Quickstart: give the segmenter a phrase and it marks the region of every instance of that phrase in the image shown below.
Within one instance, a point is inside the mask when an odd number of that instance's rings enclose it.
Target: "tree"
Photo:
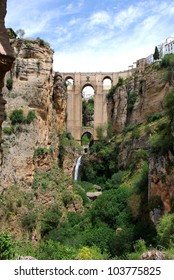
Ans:
[[[154,60],[159,60],[159,51],[156,45],[155,50],[155,51],[153,55]]]
[[[25,34],[25,31],[23,29],[20,29],[16,30],[16,33],[19,38],[23,38]]]
[[[15,31],[11,28],[7,28],[7,32],[10,39],[15,39],[17,36],[16,32],[13,32]]]

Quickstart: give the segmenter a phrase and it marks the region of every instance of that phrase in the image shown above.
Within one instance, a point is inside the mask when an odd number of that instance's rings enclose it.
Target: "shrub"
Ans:
[[[163,117],[163,113],[162,112],[158,112],[152,115],[147,115],[147,122],[150,123],[160,119]]]
[[[102,260],[106,258],[101,254],[100,249],[95,246],[94,246],[91,248],[87,247],[89,246],[85,246],[81,248],[78,253],[76,257],[77,260]]]
[[[168,114],[170,118],[173,118],[174,114],[174,89],[169,92],[168,93],[165,98],[165,106]]]
[[[72,247],[63,245],[58,242],[55,242],[51,240],[47,240],[49,241],[41,242],[39,245],[38,249],[36,253],[36,258],[40,260],[72,260],[76,258],[77,253],[77,249]]]
[[[17,36],[16,32],[11,28],[7,28],[6,30],[7,30],[8,35],[10,39],[15,39]]]
[[[14,127],[12,126],[10,127],[4,127],[3,129],[3,133],[7,135],[10,135],[14,133]]]
[[[50,150],[45,147],[38,147],[34,152],[34,154],[33,158],[38,157],[42,155],[50,153]]]
[[[24,121],[23,110],[21,109],[17,109],[13,111],[12,112],[10,116],[10,118],[12,125],[19,124],[23,123]]]
[[[134,130],[135,129],[137,129],[141,124],[142,123],[137,123],[133,125],[129,125],[124,128],[122,132],[125,133],[127,133]]]
[[[142,253],[146,251],[147,250],[145,241],[142,239],[140,239],[136,241],[134,246],[135,252],[139,252]]]
[[[37,36],[37,40],[40,47],[50,47],[49,43],[46,42],[42,39],[38,37]]]
[[[157,227],[157,236],[160,245],[165,247],[168,248],[173,246],[174,244],[174,214],[166,214],[160,221],[160,222]]]
[[[115,230],[110,228],[107,224],[102,222],[98,222],[94,227],[88,227],[84,232],[83,237],[85,245],[92,246],[94,243],[99,249],[100,247],[101,252],[107,252],[111,251],[112,247],[112,243],[114,239],[114,236]]]
[[[13,86],[13,81],[10,77],[8,80],[7,78],[6,85],[6,86],[8,90],[12,90]]]
[[[0,235],[0,259],[3,260],[9,260],[14,258],[15,254],[15,247],[14,243],[12,239],[12,236],[7,232],[1,232]]]
[[[151,145],[151,149],[152,153],[161,154],[166,154],[169,150],[172,151],[173,151],[173,136],[169,135],[155,134],[156,135],[152,135],[149,139],[149,144]]]
[[[120,256],[129,252],[132,250],[133,234],[133,227],[128,227],[124,228],[124,226],[120,231],[116,231],[115,238],[115,239],[112,245],[112,255],[115,255]]]
[[[41,223],[41,233],[42,237],[48,235],[51,231],[56,229],[58,226],[60,222],[61,214],[59,205],[53,205],[53,206],[46,210],[46,211],[43,216]]]
[[[27,115],[25,122],[28,124],[30,124],[36,117],[36,115],[34,111],[30,110]]]
[[[114,228],[119,227],[123,225],[126,225],[130,218],[131,214],[130,210],[127,203],[128,198],[130,194],[130,190],[128,188],[124,187],[120,187],[120,188],[106,191],[101,195],[94,201],[90,210],[91,218],[91,219],[94,225],[96,221],[100,221],[106,223],[109,227]]]
[[[162,59],[160,65],[161,67],[168,68],[173,68],[174,66],[174,54],[166,54]]]
[[[33,211],[29,212],[23,215],[22,220],[22,226],[29,231],[32,232],[32,230],[36,227],[37,219],[37,213],[35,212],[31,212]]]

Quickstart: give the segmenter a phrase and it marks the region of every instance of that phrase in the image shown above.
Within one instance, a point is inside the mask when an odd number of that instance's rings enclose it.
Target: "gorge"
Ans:
[[[111,77],[106,73],[76,73],[75,78],[75,91],[67,89],[67,78],[73,78],[73,73],[54,73],[52,69],[53,51],[48,44],[41,39],[10,39],[10,45],[4,25],[5,1],[1,1],[1,15],[0,52],[1,82],[2,94],[0,94],[0,124],[2,128],[1,144],[3,153],[1,162],[0,185],[0,236],[10,236],[14,250],[9,251],[8,259],[21,255],[31,255],[39,259],[140,259],[142,254],[151,247],[165,246],[165,257],[174,259],[173,229],[174,209],[174,83],[174,55],[168,55],[161,60],[147,66],[144,70],[134,69],[129,73],[112,73]],[[81,91],[85,85],[92,85],[94,89],[94,115],[96,127],[87,128],[82,126],[82,104]],[[84,152],[81,143],[81,136],[86,133],[93,135],[85,156],[81,156]],[[111,87],[103,92],[102,85],[104,78],[111,78]],[[96,194],[95,199],[89,199],[86,193]],[[81,161],[80,176],[78,167],[73,178],[74,168],[79,166]],[[0,251],[0,255],[3,260],[5,253]]]

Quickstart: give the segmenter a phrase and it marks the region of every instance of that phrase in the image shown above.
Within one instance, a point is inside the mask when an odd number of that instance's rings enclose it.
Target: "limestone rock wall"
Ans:
[[[168,91],[173,87],[173,83],[169,84],[165,79],[165,74],[163,70],[149,69],[142,73],[134,73],[133,77],[126,81],[126,84],[118,88],[112,98],[108,99],[108,120],[112,123],[114,128],[116,132],[120,132],[126,125],[131,125],[145,121],[146,121],[148,115],[152,115],[155,113],[160,112],[164,110],[164,98]],[[136,95],[135,102],[132,107],[130,110],[130,103],[132,102],[131,95]]]
[[[6,119],[3,124],[3,159],[2,172],[0,176],[0,190],[14,184],[19,184],[25,187],[30,186],[32,182],[34,173],[38,169],[50,170],[52,161],[57,161],[59,150],[59,140],[58,135],[65,127],[66,93],[66,89],[64,86],[60,75],[56,74],[54,79],[54,74],[52,70],[53,52],[47,44],[43,45],[37,40],[24,40],[18,39],[11,42],[13,48],[15,52],[16,58],[14,65],[11,71],[6,74],[6,82],[11,79],[13,83],[11,91],[5,86],[3,90],[4,97],[6,100]],[[29,111],[32,111],[36,117],[29,123],[25,122],[12,125],[10,118],[12,112],[17,109],[23,112],[24,119],[26,119]],[[57,86],[57,78],[59,81],[59,86]]]
[[[1,92],[2,89],[4,84],[4,77],[6,72],[10,69],[13,62],[14,57],[13,56],[13,52],[9,42],[9,39],[5,28],[4,21],[6,13],[6,0],[1,0],[0,3],[0,166],[2,162],[2,155],[1,142],[2,144],[1,129],[2,123],[4,119],[4,113],[5,105],[5,101]]]
[[[163,202],[164,208],[164,213],[168,213],[172,210],[173,212],[174,190],[174,157],[170,152],[168,156],[162,156],[157,159],[153,158],[150,159],[149,168],[149,198],[155,196],[156,196],[160,197],[162,202]]]
[[[152,115],[158,112],[164,112],[164,99],[166,95],[174,86],[174,79],[167,80],[166,77],[167,69],[159,69],[156,67],[149,67],[142,73],[134,73],[133,77],[127,80],[125,84],[116,89],[114,96],[108,100],[108,116],[116,132],[121,132],[125,126],[146,122],[148,115]],[[173,210],[174,192],[174,157],[170,151],[164,155],[160,155],[153,156],[150,152],[150,148],[148,141],[149,136],[148,133],[138,133],[141,134],[137,137],[133,134],[129,141],[123,141],[119,146],[119,153],[118,162],[120,170],[127,168],[133,162],[134,153],[140,149],[144,149],[149,151],[148,161],[149,163],[149,176],[148,189],[149,199],[156,197],[160,198],[164,207],[164,213],[167,213]],[[174,135],[174,119],[171,128],[171,134]],[[140,167],[136,166],[134,167],[138,169]]]
[[[108,110],[107,108],[108,114],[108,119],[110,123],[112,123],[113,126],[115,131],[117,132],[121,132],[124,128],[126,124],[127,118],[127,101],[128,97],[126,89],[124,86],[122,86],[117,89],[112,99],[110,98],[109,97],[108,104]]]

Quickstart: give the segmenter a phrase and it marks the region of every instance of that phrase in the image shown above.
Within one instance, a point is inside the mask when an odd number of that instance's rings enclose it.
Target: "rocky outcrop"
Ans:
[[[86,194],[89,199],[94,200],[103,193],[100,191],[96,191],[98,192],[87,192]]]
[[[165,72],[162,68],[157,70],[154,66],[154,68],[148,68],[142,73],[137,73],[135,72],[131,78],[125,82],[125,85],[121,86],[116,89],[115,93],[112,97],[108,99],[108,116],[109,120],[112,124],[116,132],[121,132],[126,125],[134,125],[134,124],[146,121],[148,115],[152,115],[156,113],[164,110],[164,98],[167,93],[173,86],[165,78]]]
[[[57,123],[60,132],[64,130],[65,130],[66,112],[66,105],[67,105],[66,101],[67,97],[66,90],[66,86],[64,82],[60,73],[58,72],[56,72],[54,78],[53,96],[53,105],[56,111],[57,117]]]
[[[5,28],[4,21],[6,13],[6,0],[1,0],[0,5],[0,70],[1,68],[0,75],[0,166],[2,163],[2,152],[1,145],[2,141],[1,134],[1,129],[2,123],[4,119],[5,101],[1,92],[2,89],[4,84],[4,78],[5,74],[11,67],[14,59],[13,54],[12,48],[10,46],[9,39]]]
[[[141,255],[141,259],[144,260],[165,260],[166,258],[166,257],[165,253],[162,252],[158,250],[154,249],[150,251],[148,251],[146,252]]]
[[[124,86],[117,88],[112,100],[111,97],[108,101],[108,114],[109,122],[112,122],[114,128],[116,132],[121,132],[124,128],[126,124],[127,116],[127,101],[128,97],[127,92]]]
[[[149,199],[152,197],[158,197],[161,199],[163,206],[163,213],[167,213],[171,211],[173,207],[174,193],[174,167],[173,169],[174,163],[174,156],[169,152],[169,156],[161,156],[157,158],[159,159],[151,158],[150,157],[149,168],[149,192],[148,190],[149,195]],[[156,205],[157,209],[158,205]]]
[[[6,81],[12,80],[12,90],[4,87],[3,92],[5,98],[7,102],[6,107],[6,119],[3,124],[3,136],[4,142],[3,147],[4,155],[2,168],[2,172],[0,176],[0,189],[19,183],[25,187],[31,185],[33,178],[34,172],[39,169],[50,170],[52,162],[58,160],[59,148],[59,140],[58,135],[60,131],[64,129],[65,123],[66,97],[66,89],[59,74],[55,75],[55,84],[54,81],[54,74],[52,70],[53,52],[47,43],[39,40],[33,40],[19,39],[10,41],[15,52],[16,58],[13,68],[6,76]],[[10,116],[16,110],[21,110],[23,114],[23,118],[22,122],[11,123]],[[30,121],[26,121],[29,113],[34,116]]]
[[[128,124],[134,124],[140,122],[146,121],[148,115],[152,115],[158,112],[160,112],[164,110],[164,98],[167,93],[170,89],[171,86],[169,84],[164,78],[165,73],[163,69],[157,70],[156,68],[154,69],[149,68],[151,69],[147,69],[143,74],[135,76],[134,79],[134,85],[132,85],[132,91],[134,87],[134,89],[137,94],[137,97],[131,113],[128,120],[127,121]]]

